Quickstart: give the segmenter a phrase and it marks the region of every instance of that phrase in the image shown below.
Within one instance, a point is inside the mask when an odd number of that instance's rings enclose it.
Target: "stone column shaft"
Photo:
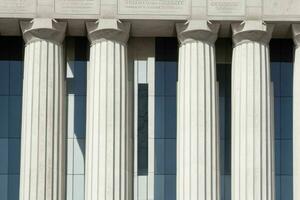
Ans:
[[[127,48],[126,44],[129,34],[130,25],[116,20],[106,19],[91,23],[87,23],[87,28],[91,44],[90,53],[90,63],[88,71],[87,96],[87,125],[86,148],[86,200],[132,200],[133,176],[133,156],[133,146],[130,116],[134,111],[128,110],[128,97],[128,79],[127,56]]]
[[[177,32],[180,43],[179,54],[179,60],[177,108],[178,112],[177,131],[177,200],[219,200],[219,179],[220,174],[219,167],[219,146],[218,113],[218,94],[216,78],[216,68],[214,43],[217,38],[219,26],[208,22],[195,20],[184,24],[177,24]]]
[[[64,191],[65,185],[65,144],[64,146],[65,138],[65,82],[62,41],[64,38],[66,27],[66,23],[59,23],[51,19],[35,19],[30,22],[22,22],[21,26],[24,38],[26,42],[24,64],[23,96],[22,117],[21,156],[20,185],[20,200],[63,200],[65,197]]]
[[[268,44],[272,34],[272,25],[266,25],[261,21],[246,21],[241,24],[232,24],[234,47],[233,51],[232,70],[232,200],[245,200],[249,199],[262,200],[274,200],[274,151],[273,146],[274,142],[273,121],[273,94],[270,75],[270,71],[269,48]]]

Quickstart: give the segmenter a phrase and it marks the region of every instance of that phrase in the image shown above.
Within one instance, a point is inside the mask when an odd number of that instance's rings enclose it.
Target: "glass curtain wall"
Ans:
[[[23,39],[20,37],[0,37],[0,42],[1,46],[0,51],[0,200],[19,200],[19,188],[20,154],[21,121],[22,103],[23,58],[23,48],[24,50]]]
[[[271,74],[274,88],[274,101],[275,135],[275,173],[276,177],[275,181],[276,193],[276,200],[293,200],[293,187],[292,183],[293,179],[293,168],[292,170],[293,162],[293,155],[292,151],[293,147],[292,136],[293,114],[292,104],[293,98],[293,51],[294,45],[292,40],[284,39],[272,39],[270,43]]]
[[[71,38],[66,38],[66,61],[67,69],[66,67],[67,85],[67,135],[66,141],[67,147],[67,166],[66,173],[67,175],[66,200],[84,200],[84,184],[85,172],[84,168],[85,164],[85,145],[86,125],[85,127],[86,119],[86,82],[89,44],[85,37],[73,37]]]

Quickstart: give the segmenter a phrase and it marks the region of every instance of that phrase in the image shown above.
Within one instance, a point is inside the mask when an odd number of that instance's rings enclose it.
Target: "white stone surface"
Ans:
[[[177,200],[184,200],[188,199],[199,200],[216,200],[220,199],[219,181],[220,171],[218,158],[219,154],[218,149],[219,149],[218,110],[217,106],[218,98],[216,76],[216,68],[214,42],[217,38],[219,26],[206,21],[193,20],[183,24],[177,24],[177,28],[178,38],[181,43],[179,50],[179,63],[177,92],[178,90],[177,99],[177,187]]]
[[[299,49],[300,41],[300,24],[294,24],[292,27],[294,39],[295,46],[295,56],[294,65],[293,86],[293,183],[293,193],[293,199],[296,200],[300,198],[300,193],[299,189],[300,185],[300,125],[299,121],[300,117],[300,86],[299,88],[300,80],[300,47]]]
[[[55,11],[56,13],[65,14],[69,14],[78,15],[83,14],[96,15],[100,14],[100,0],[79,0],[81,1],[75,0],[55,0]]]
[[[133,123],[131,114],[133,113],[132,107],[133,99],[131,90],[133,89],[130,83],[130,72],[127,63],[127,48],[126,44],[129,34],[130,25],[126,23],[122,23],[114,19],[102,19],[95,22],[91,22],[87,24],[88,36],[91,43],[90,54],[90,64],[87,73],[87,110],[86,153],[85,200],[104,200],[108,199],[123,200],[131,200],[133,187],[133,133],[131,125]]]
[[[245,6],[246,8],[245,1],[247,0],[207,0],[208,4],[207,6],[208,10],[208,15],[223,16],[241,16],[245,15]]]
[[[287,16],[290,16],[299,17],[300,15],[299,16],[300,1],[296,0],[287,0],[289,1],[283,0],[265,0],[264,2],[263,0],[264,15],[274,16],[276,18],[280,17],[283,18]]]
[[[274,155],[273,102],[273,89],[271,85],[270,71],[269,48],[268,44],[272,34],[272,25],[267,25],[261,21],[246,21],[240,24],[232,24],[234,45],[232,67],[232,149],[232,200],[248,199],[265,200],[274,200],[274,174]]]
[[[190,14],[191,4],[191,0],[167,0],[169,1],[161,0],[118,0],[118,10],[119,14],[132,14],[153,15],[188,15]]]
[[[61,200],[65,199],[65,112],[66,107],[65,102],[66,91],[65,84],[65,76],[63,48],[61,43],[63,39],[66,28],[66,23],[58,23],[51,19],[46,19],[42,20],[34,20],[31,22],[20,22],[26,43],[25,51],[24,66],[23,95],[22,118],[21,155],[20,188],[20,200]]]
[[[134,63],[135,81],[134,85],[135,87],[134,97],[135,107],[135,120],[137,119],[138,103],[138,83],[148,83],[148,174],[144,176],[139,176],[138,173],[138,129],[138,125],[137,120],[134,121],[135,139],[135,146],[134,157],[136,158],[134,161],[134,199],[136,200],[140,199],[149,200],[154,200],[154,190],[155,168],[155,101],[155,38],[131,38],[128,45],[129,63]]]

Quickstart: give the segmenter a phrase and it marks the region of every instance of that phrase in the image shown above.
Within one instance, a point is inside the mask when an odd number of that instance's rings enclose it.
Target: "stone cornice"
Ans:
[[[220,25],[218,24],[214,24],[209,21],[205,20],[191,20],[184,23],[180,23],[176,24],[177,36],[181,44],[194,41],[202,41],[211,44],[213,44],[216,40],[218,36],[218,32]]]
[[[48,18],[36,18],[30,21],[21,21],[20,24],[23,35],[23,37],[26,43],[28,43],[37,40],[45,40],[54,42],[58,43],[62,43],[64,39],[67,26],[67,22],[58,22],[54,19]]]
[[[130,28],[130,24],[126,22],[121,22],[120,20],[116,19],[100,19],[95,22],[87,22],[86,25],[87,30],[88,34],[88,38],[89,40],[92,44],[102,40],[108,40],[115,41],[126,44],[128,40],[129,36]]]
[[[273,28],[274,30],[274,25],[272,24],[267,24],[263,21],[259,20],[249,20],[239,23],[235,23],[231,25],[233,34],[233,41],[235,45],[240,45],[238,44],[251,41],[260,42],[258,43],[268,44],[272,36]]]

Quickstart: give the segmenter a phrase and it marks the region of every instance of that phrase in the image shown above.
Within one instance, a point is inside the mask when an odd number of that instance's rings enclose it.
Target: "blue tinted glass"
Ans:
[[[22,61],[10,61],[9,72],[9,85],[10,95],[22,95],[22,90],[23,72]]]
[[[0,37],[1,48],[0,49],[0,175],[0,200],[18,200],[19,190],[20,155],[20,146],[21,124],[22,102],[22,92],[23,70],[23,39],[20,37]]]
[[[0,173],[0,191],[1,197],[2,199],[7,200],[8,186],[8,175],[1,175]]]
[[[292,140],[282,140],[281,143],[281,151],[280,158],[281,156],[280,165],[281,166],[280,169],[281,175],[292,175],[292,144]]]
[[[271,75],[274,88],[274,96],[276,97],[280,96],[280,82],[281,78],[280,80],[281,67],[280,62],[276,61],[278,62],[272,62],[271,65],[272,65],[271,68]]]
[[[0,111],[1,109],[0,116],[0,138],[7,138],[8,136],[8,128],[9,112],[8,114],[9,106],[9,96],[1,96],[0,94]]]
[[[162,175],[165,173],[165,139],[155,139],[155,174]]]
[[[270,45],[271,69],[272,80],[274,84],[275,100],[274,98],[275,140],[275,165],[276,179],[275,186],[276,200],[292,200],[293,191],[292,180],[292,176],[293,154],[292,150],[293,146],[292,134],[293,116],[292,103],[293,99],[292,95],[293,83],[293,44],[292,40],[272,39]]]
[[[81,96],[81,95],[79,96],[75,96],[74,101],[74,129],[75,137],[78,138],[85,138],[86,124],[86,120],[83,120],[84,117],[85,119],[86,113],[86,96]]]
[[[67,172],[66,181],[66,200],[84,200],[85,156],[85,146],[86,124],[86,84],[88,52],[88,40],[84,37],[71,37],[66,39],[67,53],[74,56],[67,59],[68,65],[66,66],[72,66],[67,69],[73,76],[67,78],[67,93],[68,97],[67,99],[68,103],[67,128],[68,132],[66,140],[67,146],[67,167],[66,174]]]
[[[280,199],[289,200],[293,200],[293,187],[292,176],[281,176],[281,192]]]
[[[0,156],[1,160],[0,165],[0,174],[8,174],[8,139],[0,139]]]
[[[8,137],[11,138],[20,138],[21,132],[21,124],[22,106],[22,96],[10,96],[9,99],[9,111],[8,116],[9,114],[8,123],[9,132]]]
[[[217,71],[217,77],[219,88],[219,112],[220,150],[220,157],[221,181],[220,186],[221,196],[221,200],[230,200],[231,196],[231,144],[230,140],[231,136],[231,101],[230,97],[231,95],[231,64],[224,62],[231,60],[232,49],[231,48],[232,44],[230,39],[218,39],[216,43],[216,49]]]
[[[5,60],[0,60],[0,73],[1,71],[0,76],[0,95],[9,95],[9,76],[10,78],[9,73],[9,61]]]
[[[154,199],[160,200],[164,200],[165,192],[165,175],[155,175],[154,180]],[[167,194],[170,195],[174,195],[172,194]]]
[[[148,84],[138,84],[138,175],[147,175],[148,173]]]
[[[165,127],[164,134],[165,132],[164,137],[167,138],[171,138],[175,139],[176,137],[176,97],[174,96],[169,96],[164,98],[165,110],[164,116],[165,118],[164,120],[165,124],[164,129]]]
[[[176,198],[176,175],[166,175],[165,178],[165,193],[164,200],[175,200]]]
[[[275,135],[275,139],[280,139],[281,137],[281,100],[280,96],[278,96],[274,98],[274,123]],[[274,89],[275,91],[275,88]]]
[[[20,139],[9,139],[8,142],[8,160],[9,174],[19,174],[20,168]]]
[[[287,62],[283,61],[282,63],[281,61],[280,73],[281,77],[280,82],[280,92],[281,96],[292,96],[292,92],[293,76],[293,69],[292,60],[291,62]]]
[[[168,139],[166,140],[165,141],[165,174],[176,174],[176,139]]]
[[[292,97],[287,97],[283,96],[285,97],[281,97],[280,104],[280,125],[281,129],[280,130],[282,139],[292,139],[292,118]]]
[[[19,175],[9,175],[8,178],[8,200],[19,200]]]
[[[177,39],[175,38],[156,38],[155,59],[156,57],[155,66],[155,139],[155,174],[154,199],[161,200],[171,200],[176,199],[176,95],[178,55]]]

